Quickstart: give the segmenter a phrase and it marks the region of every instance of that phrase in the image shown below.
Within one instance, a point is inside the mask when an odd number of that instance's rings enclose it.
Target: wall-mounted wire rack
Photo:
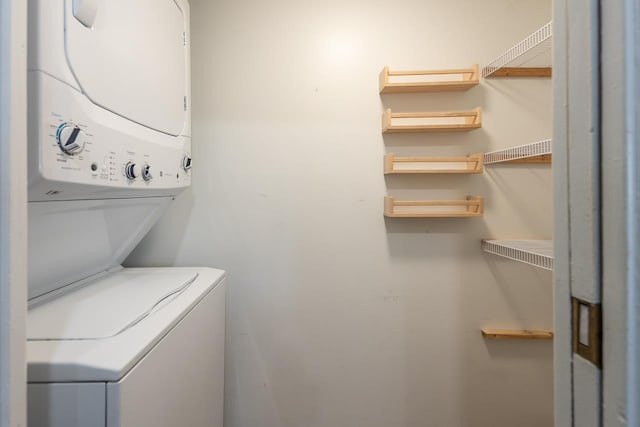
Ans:
[[[382,116],[382,133],[405,133],[428,132],[457,132],[468,131],[480,128],[482,125],[482,111],[481,106],[469,111],[441,112],[394,113],[390,109],[386,109]]]
[[[469,196],[464,200],[424,200],[402,201],[396,201],[393,197],[385,196],[384,203],[384,215],[388,217],[405,218],[449,218],[478,217],[483,215],[484,211],[484,198],[480,196]]]
[[[550,77],[552,70],[551,66],[552,62],[551,51],[552,45],[551,41],[552,37],[552,22],[549,22],[523,40],[500,55],[482,69],[482,74],[484,78],[493,77]]]
[[[483,337],[490,339],[521,339],[544,340],[548,340],[553,339],[554,335],[553,331],[547,330],[510,329],[492,329],[484,328],[481,330]]]
[[[515,163],[551,163],[552,159],[552,139],[548,139],[510,148],[485,153],[483,157],[484,164],[491,164],[504,162]]]
[[[482,248],[485,252],[541,268],[552,271],[553,269],[553,240],[482,240]]]
[[[388,153],[384,158],[384,174],[477,174],[483,172],[483,154],[479,153],[460,157],[397,157],[392,153]]]
[[[476,64],[470,68],[458,69],[422,70],[396,71],[390,71],[388,66],[384,67],[379,78],[380,93],[384,94],[389,93],[410,93],[433,92],[458,91],[466,91],[479,84],[479,66]]]

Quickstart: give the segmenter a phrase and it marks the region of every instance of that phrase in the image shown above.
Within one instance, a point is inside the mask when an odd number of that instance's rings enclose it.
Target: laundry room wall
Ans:
[[[551,19],[551,0],[377,0],[273,1],[192,0],[193,183],[127,260],[129,266],[211,265],[228,271],[225,427],[443,427],[552,426],[552,345],[550,341],[487,341],[481,337],[480,327],[552,329],[552,274],[482,253],[481,238],[552,238],[551,169],[549,165],[493,167],[481,175],[447,176],[383,176],[382,155],[460,155],[519,145],[551,137],[551,79],[482,80],[479,86],[465,93],[378,95],[378,74],[385,65],[399,70],[460,67],[486,63]],[[380,115],[386,106],[399,111],[464,110],[480,106],[484,109],[483,129],[461,134],[381,135]],[[464,219],[390,219],[383,217],[383,195],[406,199],[462,198],[470,193],[486,197],[485,217]]]

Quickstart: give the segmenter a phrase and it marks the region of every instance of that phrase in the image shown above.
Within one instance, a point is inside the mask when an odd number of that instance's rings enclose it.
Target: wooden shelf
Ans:
[[[550,240],[482,240],[482,251],[530,265],[553,271],[553,242]]]
[[[384,174],[477,174],[483,172],[483,154],[479,153],[464,157],[396,157],[392,152],[384,156]]]
[[[532,156],[524,158],[504,161],[505,163],[518,164],[552,164],[552,154],[543,154],[545,155]]]
[[[487,165],[498,163],[551,163],[552,159],[552,140],[548,139],[515,147],[485,153],[483,157],[484,164]]]
[[[553,331],[545,330],[524,330],[502,329],[482,329],[482,334],[485,338],[492,339],[511,339],[509,340],[519,339],[548,340],[553,339],[554,334]]]
[[[482,111],[481,106],[469,111],[449,112],[429,112],[407,113],[394,113],[388,108],[382,116],[382,133],[386,134],[393,133],[437,132],[457,132],[468,131],[481,128],[482,124]]]
[[[490,76],[487,76],[491,78],[504,77],[552,77],[552,67],[503,67],[493,72]]]
[[[485,78],[496,77],[551,77],[552,73],[552,22],[549,22],[527,37],[523,40],[501,54],[482,69],[482,76]]]
[[[466,91],[479,84],[479,67],[476,63],[473,67],[462,69],[422,70],[398,71],[390,71],[388,66],[384,67],[380,74],[380,93],[384,94],[389,93],[414,93],[435,92],[458,91]]]
[[[482,216],[484,211],[484,198],[479,196],[468,196],[466,200],[437,200],[405,201],[397,201],[392,197],[386,196],[384,200],[384,215],[388,217],[407,218],[427,218],[425,217],[438,218],[477,217]]]

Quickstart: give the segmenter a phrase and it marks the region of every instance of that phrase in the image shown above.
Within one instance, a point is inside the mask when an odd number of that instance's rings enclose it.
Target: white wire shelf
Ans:
[[[484,165],[489,164],[505,162],[524,163],[551,163],[552,145],[552,139],[547,139],[511,148],[484,153]]]
[[[553,271],[553,240],[482,240],[482,248],[485,252],[548,270]]]
[[[525,77],[547,77],[551,76],[551,69],[552,59],[551,54],[552,42],[552,22],[549,22],[517,44],[503,53],[482,69],[482,75],[486,78],[491,76],[516,77],[520,76]]]

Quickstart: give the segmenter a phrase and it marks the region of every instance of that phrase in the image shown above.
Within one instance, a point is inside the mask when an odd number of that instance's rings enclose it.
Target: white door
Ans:
[[[604,1],[590,0],[556,0],[554,6],[554,167],[556,240],[555,281],[555,318],[557,337],[555,349],[556,399],[556,427],[583,426],[623,427],[640,425],[640,345],[640,293],[637,288],[640,270],[640,140],[638,129],[640,122],[640,6],[637,0]]]
[[[602,381],[601,320],[602,284],[601,183],[600,14],[598,0],[557,0],[554,5],[554,162],[555,210],[555,327],[558,332],[555,353],[557,426],[598,427],[602,425]]]
[[[640,274],[640,196],[638,192],[640,185],[640,139],[638,129],[640,125],[640,3],[636,0],[619,0],[611,2],[602,1],[601,12],[601,32],[602,154],[601,158],[602,194],[602,263],[603,361],[603,392],[602,413],[603,425],[607,427],[640,426],[640,358],[640,296],[638,291]]]

